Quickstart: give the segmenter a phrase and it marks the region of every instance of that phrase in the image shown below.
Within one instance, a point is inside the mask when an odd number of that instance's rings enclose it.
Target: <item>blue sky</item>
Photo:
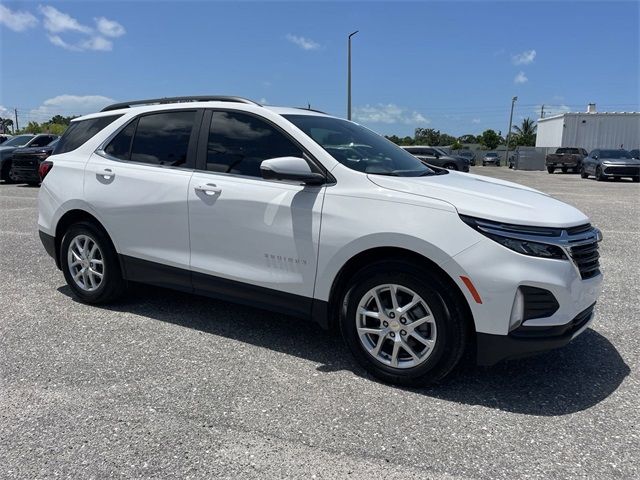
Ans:
[[[506,132],[511,96],[518,95],[515,122],[526,116],[537,117],[541,105],[545,103],[547,112],[582,111],[588,102],[596,102],[600,111],[640,110],[639,47],[640,2],[353,2],[131,2],[59,2],[1,2],[0,7],[0,116],[7,116],[17,107],[20,121],[45,121],[53,114],[82,114],[97,110],[110,101],[192,94],[236,94],[274,105],[307,106],[346,117],[346,36],[350,31],[359,30],[353,41],[353,99],[354,119],[383,134],[411,135],[416,127],[432,127],[451,134],[479,133],[488,127]]]

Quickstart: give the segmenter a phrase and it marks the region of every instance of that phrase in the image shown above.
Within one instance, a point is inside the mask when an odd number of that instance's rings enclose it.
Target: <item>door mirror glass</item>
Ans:
[[[260,171],[263,178],[275,180],[284,180],[297,181],[312,185],[318,185],[325,182],[325,178],[322,174],[313,172],[305,159],[297,157],[279,157],[262,161],[260,167]]]

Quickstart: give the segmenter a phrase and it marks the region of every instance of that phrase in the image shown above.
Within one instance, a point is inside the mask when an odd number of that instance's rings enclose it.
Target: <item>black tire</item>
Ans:
[[[566,173],[565,174],[568,172],[568,168],[566,167],[562,167],[561,169],[562,173]]]
[[[90,222],[80,222],[70,226],[65,233],[62,240],[59,255],[60,264],[67,283],[77,298],[86,303],[93,304],[102,304],[110,302],[121,296],[126,288],[126,282],[123,278],[117,254],[109,237],[101,228]],[[70,244],[79,235],[85,235],[95,242],[102,253],[103,269],[103,276],[99,286],[93,291],[84,290],[78,286],[72,276],[67,258]]]
[[[597,181],[602,181],[606,180],[606,177],[603,175],[602,170],[600,166],[599,165],[596,169],[595,173],[595,177]]]
[[[40,184],[40,182],[27,182],[28,185],[34,187],[38,187]]]
[[[6,160],[2,166],[2,168],[0,171],[0,179],[2,179],[6,184],[10,184],[15,183],[15,182],[11,180],[10,173],[12,166],[12,161],[10,160]]]
[[[632,178],[633,182],[638,183],[640,182],[640,176],[636,176]]]
[[[485,167],[486,166],[486,162],[482,162],[482,166]]]
[[[443,168],[450,170],[458,170],[458,168],[455,164],[451,163],[448,163],[444,165]]]
[[[439,275],[404,261],[381,261],[364,268],[354,276],[344,296],[340,313],[340,329],[345,342],[359,364],[374,376],[385,382],[406,386],[417,387],[440,381],[456,367],[464,353],[469,333],[464,311],[460,308],[460,301],[451,292],[451,288]],[[376,286],[391,283],[411,289],[426,301],[434,318],[437,331],[436,341],[432,351],[424,361],[416,366],[408,368],[395,368],[376,359],[365,349],[357,333],[356,314],[359,303],[365,294]]]
[[[589,175],[588,174],[585,170],[583,166],[582,168],[581,166],[580,173],[581,178],[585,179],[588,178]]]
[[[553,174],[555,172],[555,168],[553,167],[547,167],[547,170],[549,174]]]

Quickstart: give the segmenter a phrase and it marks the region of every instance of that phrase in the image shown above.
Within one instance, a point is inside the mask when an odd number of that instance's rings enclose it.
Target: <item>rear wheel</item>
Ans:
[[[6,160],[8,161],[5,161],[0,172],[0,179],[4,180],[5,183],[14,183],[14,182],[11,178],[11,174],[12,164],[11,160]]]
[[[340,324],[343,338],[358,362],[369,372],[383,381],[408,386],[420,386],[435,382],[445,377],[458,363],[463,354],[467,337],[467,327],[459,304],[450,292],[450,287],[437,275],[404,262],[385,261],[374,264],[361,270],[352,281],[345,295],[341,311]]]
[[[553,174],[555,170],[555,168],[553,167],[547,167],[547,170],[549,174]]]
[[[567,173],[568,169],[567,167],[562,167],[561,169],[562,173]]]
[[[60,251],[60,263],[67,283],[77,297],[84,302],[92,304],[107,303],[121,296],[125,289],[126,284],[122,276],[116,251],[106,233],[91,222],[82,222],[72,225],[66,232],[62,240]]]
[[[634,177],[633,178],[633,182],[637,182],[636,183],[640,182],[640,176],[636,176]]]

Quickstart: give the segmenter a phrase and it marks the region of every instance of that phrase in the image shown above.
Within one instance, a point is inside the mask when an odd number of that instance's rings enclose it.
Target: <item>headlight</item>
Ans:
[[[542,239],[544,237],[555,237],[559,235],[558,229],[539,227],[534,227],[511,225],[460,215],[460,218],[468,225],[480,233],[500,244],[518,253],[530,256],[553,259],[568,259],[563,249],[559,246],[535,241],[531,237]]]

